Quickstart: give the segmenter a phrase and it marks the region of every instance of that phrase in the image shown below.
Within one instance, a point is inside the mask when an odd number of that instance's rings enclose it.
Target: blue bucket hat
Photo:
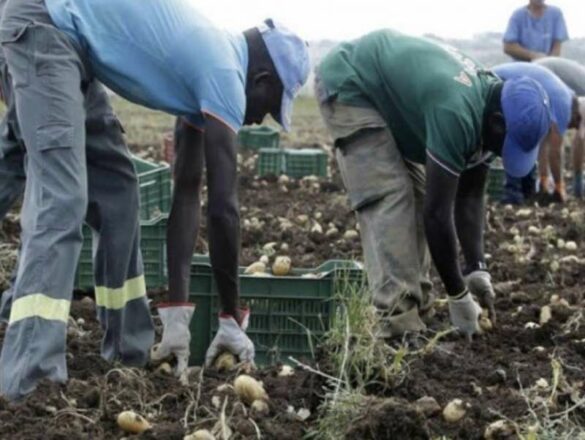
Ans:
[[[551,114],[549,97],[541,85],[528,77],[520,77],[505,81],[501,100],[506,126],[506,136],[502,152],[503,165],[506,173],[513,177],[525,177],[533,167],[537,158],[540,144],[550,129],[551,123]]]
[[[309,75],[310,69],[308,46],[306,42],[285,27],[269,18],[263,24],[258,27],[284,88],[282,97],[280,115],[273,115],[286,131],[290,131],[293,105],[294,99],[307,80]]]

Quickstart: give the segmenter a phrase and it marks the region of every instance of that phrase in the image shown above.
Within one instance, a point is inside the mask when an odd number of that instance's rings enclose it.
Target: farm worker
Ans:
[[[535,60],[535,63],[544,67],[551,71],[568,87],[578,95],[581,121],[579,129],[573,138],[572,148],[573,168],[573,195],[577,198],[583,198],[583,165],[585,145],[585,66],[575,61],[563,58],[555,57],[546,57]],[[551,173],[553,176],[557,175],[562,177],[561,163],[551,160]],[[541,180],[540,186],[545,187],[546,183]],[[556,153],[551,150],[551,155]]]
[[[220,88],[230,92],[221,98],[222,108],[211,108],[209,114],[220,118],[219,123],[208,121],[203,132],[197,122],[184,118],[177,119],[175,133],[174,190],[167,235],[169,286],[169,304],[159,305],[158,310],[164,327],[162,341],[153,348],[152,357],[156,362],[172,354],[178,359],[176,373],[180,375],[186,368],[189,356],[190,331],[189,326],[195,307],[188,302],[191,262],[200,223],[200,202],[204,164],[206,164],[208,193],[208,237],[211,263],[218,290],[221,307],[218,331],[207,351],[205,364],[209,365],[224,351],[232,352],[243,362],[252,362],[254,358],[254,345],[245,333],[249,320],[250,309],[239,309],[238,259],[240,242],[239,211],[237,199],[237,163],[236,132],[243,123],[260,123],[268,112],[288,131],[290,129],[293,100],[309,75],[309,60],[307,44],[296,35],[271,19],[263,24],[233,38],[239,54],[249,61],[240,64],[237,60],[231,63],[240,73],[240,78],[218,79]],[[215,53],[225,62],[228,49]],[[242,67],[248,65],[247,71]]]
[[[558,7],[545,4],[545,0],[529,0],[528,4],[515,10],[509,20],[503,39],[504,52],[515,60],[530,62],[546,56],[560,56],[563,42],[569,39],[567,28],[562,11]],[[528,197],[534,196],[536,185],[535,171],[531,171],[528,175],[521,179],[516,179],[511,176],[506,175],[505,198],[507,202],[516,203],[521,203],[523,199],[517,199],[519,193],[518,188],[522,188],[524,194]]]
[[[550,127],[550,111],[546,91],[532,79],[523,77],[505,83],[471,59],[448,45],[427,39],[407,36],[392,30],[380,30],[337,46],[322,61],[316,70],[316,92],[324,120],[335,142],[337,159],[352,209],[357,212],[367,273],[375,307],[379,310],[384,328],[380,336],[394,336],[426,329],[422,319],[430,306],[429,252],[448,293],[449,312],[452,324],[469,337],[479,331],[478,322],[481,310],[472,295],[488,308],[493,319],[495,315],[493,303],[495,296],[485,259],[483,240],[484,218],[484,194],[490,159],[494,154],[502,155],[505,169],[515,176],[523,176],[534,166],[540,142]],[[462,272],[458,261],[457,238],[466,261],[466,266]]]
[[[561,9],[552,5],[546,5],[544,0],[529,0],[528,5],[516,9],[510,18],[503,38],[504,52],[517,61],[533,61],[543,57],[561,55],[562,44],[569,39],[566,23]]]
[[[249,107],[259,114],[271,111],[279,83],[255,64],[266,59],[249,51],[244,36],[230,36],[216,29],[188,1],[136,2],[129,0],[6,0],[0,24],[0,40],[10,75],[18,125],[26,151],[26,185],[22,216],[22,245],[19,268],[11,293],[11,311],[0,358],[0,394],[15,400],[32,391],[41,378],[63,383],[67,379],[65,337],[75,270],[81,246],[81,225],[85,217],[100,240],[95,253],[96,304],[104,333],[101,356],[130,365],[145,365],[154,339],[154,330],[148,306],[139,247],[138,195],[136,174],[122,135],[122,130],[109,105],[107,94],[97,79],[131,101],[182,116],[202,130],[228,168],[235,162],[234,132],[244,120],[247,98],[255,103]],[[249,85],[245,79],[252,72],[252,81]],[[266,24],[267,34],[274,30]],[[167,321],[171,327],[180,325]],[[237,337],[244,333],[232,332]]]
[[[580,117],[577,98],[574,92],[568,87],[551,71],[535,63],[518,62],[498,65],[493,68],[494,72],[505,81],[522,77],[528,77],[538,82],[548,94],[550,100],[552,123],[550,131],[539,152],[540,192],[544,194],[548,194],[549,155],[551,159],[551,168],[555,185],[553,197],[555,201],[562,202],[566,199],[566,195],[561,170],[563,137],[568,128],[578,128]],[[506,192],[503,202],[516,204],[524,201],[524,197],[528,195],[526,187],[523,192],[521,179],[511,179],[506,181]],[[550,155],[546,144],[550,144]]]

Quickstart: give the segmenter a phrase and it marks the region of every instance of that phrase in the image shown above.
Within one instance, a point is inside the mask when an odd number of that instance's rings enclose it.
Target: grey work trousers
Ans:
[[[374,303],[377,308],[390,311],[396,318],[396,325],[392,325],[394,336],[409,330],[418,330],[423,328],[418,311],[426,311],[431,301],[432,285],[429,278],[430,258],[424,231],[423,214],[425,175],[423,166],[404,160],[393,136],[382,117],[373,109],[340,105],[334,101],[321,103],[320,108],[325,122],[335,141],[337,161],[352,209],[356,211],[359,222],[366,269]]]
[[[20,146],[26,150],[25,168],[26,180],[21,218],[22,236],[18,270],[15,281],[3,303],[11,311],[0,358],[0,393],[11,399],[17,399],[32,391],[43,377],[60,383],[67,379],[66,358],[66,332],[75,271],[81,247],[81,228],[84,217],[95,232],[94,263],[98,314],[104,333],[102,356],[109,360],[118,360],[129,365],[144,365],[155,336],[146,297],[142,263],[139,248],[138,191],[136,174],[120,126],[111,109],[104,88],[92,78],[83,51],[53,25],[43,0],[7,0],[0,23],[0,41],[6,61],[19,131],[21,135]]]

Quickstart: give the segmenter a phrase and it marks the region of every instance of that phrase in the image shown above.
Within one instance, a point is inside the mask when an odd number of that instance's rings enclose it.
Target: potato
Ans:
[[[210,431],[203,429],[202,430],[198,430],[191,434],[184,437],[183,440],[216,440],[216,438]]]
[[[467,409],[467,405],[460,399],[455,399],[450,402],[446,406],[443,411],[443,417],[447,422],[451,423],[455,423],[461,420],[465,416]]]
[[[359,233],[355,230],[348,230],[344,233],[343,237],[344,239],[349,240],[353,240],[359,238]]]
[[[491,423],[486,429],[484,433],[484,438],[487,440],[493,440],[503,438],[507,438],[513,436],[516,432],[514,426],[511,422],[504,420],[498,420],[498,421]]]
[[[272,271],[274,275],[281,276],[285,276],[289,274],[291,269],[291,258],[284,256],[276,257],[275,261],[272,267]]]
[[[291,366],[287,365],[282,365],[278,374],[279,377],[284,377],[293,376],[294,374],[294,370]]]
[[[117,419],[117,423],[120,428],[124,431],[129,433],[138,434],[146,431],[151,428],[150,424],[145,418],[138,414],[132,411],[124,411],[118,415]]]
[[[267,400],[268,396],[265,391],[262,384],[258,381],[250,376],[246,375],[240,375],[235,379],[234,384],[234,388],[238,396],[244,403],[251,404],[256,400]]]
[[[171,365],[167,362],[163,362],[156,370],[158,372],[163,374],[170,375],[172,374],[172,369]]]
[[[264,416],[269,414],[269,407],[265,400],[255,400],[252,404],[251,406],[252,410],[259,414]]]
[[[483,332],[489,332],[493,330],[493,325],[490,319],[487,317],[482,316],[479,321],[480,328],[481,328]]]
[[[244,273],[247,274],[263,273],[266,272],[266,264],[260,261],[253,263],[245,269]]]
[[[224,352],[217,357],[214,363],[215,368],[219,371],[230,371],[234,369],[237,363],[236,357],[232,353],[228,352]]]
[[[548,306],[543,306],[540,311],[540,315],[539,322],[541,326],[544,325],[549,322],[552,318],[552,312],[551,307],[547,305]]]

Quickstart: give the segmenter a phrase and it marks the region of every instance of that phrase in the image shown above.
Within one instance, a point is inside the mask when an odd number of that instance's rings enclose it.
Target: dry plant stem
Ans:
[[[295,358],[291,356],[289,356],[289,360],[299,367],[314,374],[316,374],[327,379],[331,380],[336,383],[339,382],[346,384],[346,382],[341,379],[333,377],[333,376],[326,374],[307,365],[302,363]]]
[[[340,380],[344,375],[345,369],[349,354],[349,345],[351,333],[349,319],[346,306],[343,304],[344,312],[344,316],[346,317],[345,328],[346,332],[344,344],[344,352],[339,374]],[[341,386],[343,382],[341,380],[337,382],[332,402],[332,405],[335,405],[338,397]]]
[[[229,440],[228,437],[228,429],[226,418],[226,410],[229,398],[227,396],[224,400],[220,417],[221,429],[221,438],[224,440]]]

